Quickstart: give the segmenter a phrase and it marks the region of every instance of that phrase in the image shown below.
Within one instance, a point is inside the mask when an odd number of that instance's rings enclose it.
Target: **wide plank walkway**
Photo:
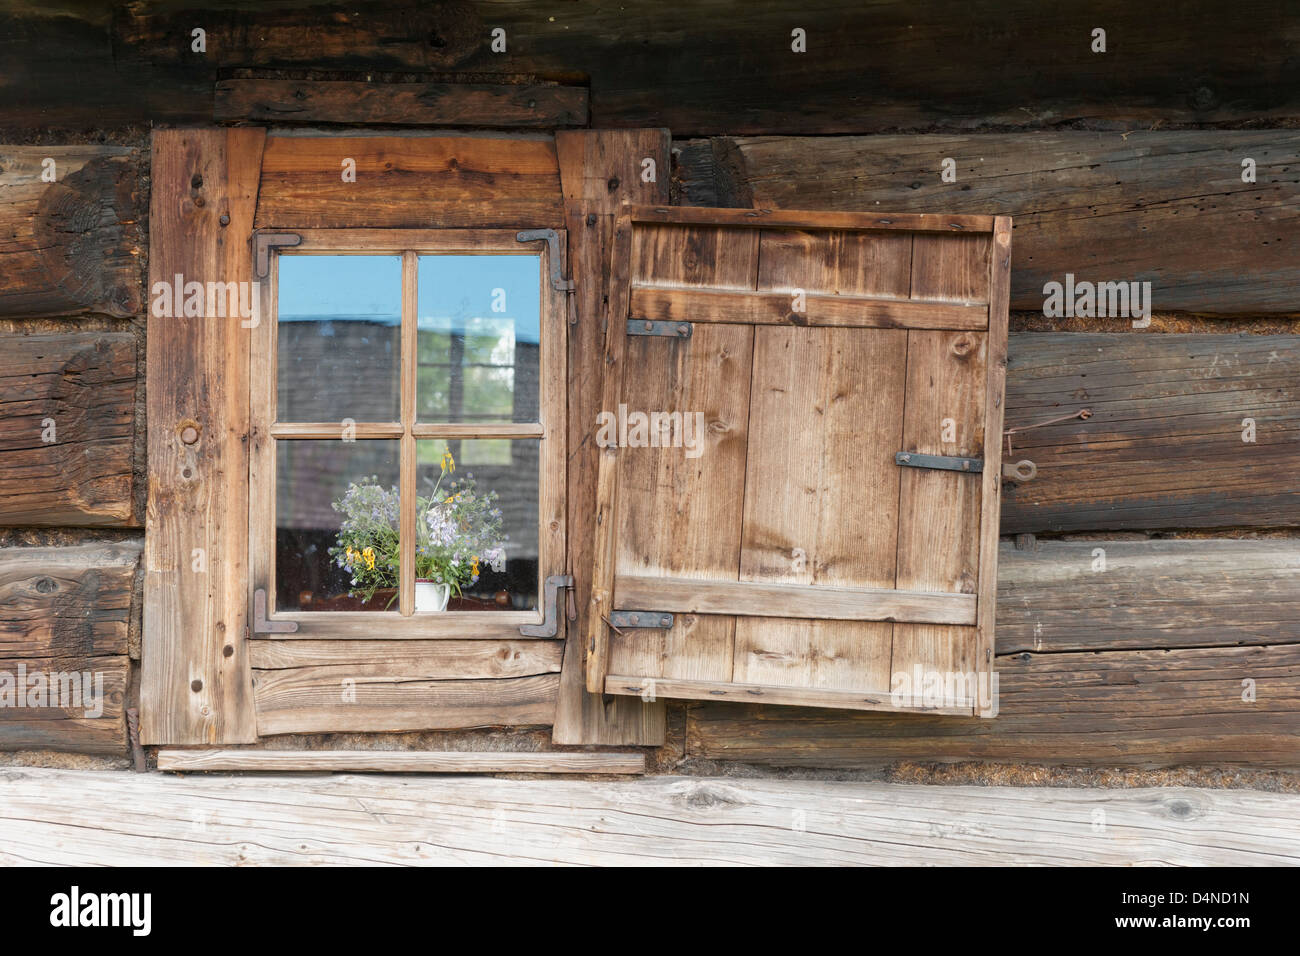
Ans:
[[[0,768],[0,862],[7,864],[653,864],[1300,864],[1300,796],[1244,790],[1007,788],[766,779],[655,777],[626,781],[375,775],[190,775]]]

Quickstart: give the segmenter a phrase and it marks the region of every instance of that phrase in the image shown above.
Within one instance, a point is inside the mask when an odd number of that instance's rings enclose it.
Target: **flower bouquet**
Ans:
[[[477,583],[483,565],[504,570],[506,538],[502,531],[502,516],[495,491],[480,492],[471,473],[442,487],[457,466],[449,450],[443,454],[440,473],[429,496],[416,498],[416,611],[444,611],[451,596],[460,596],[464,587]],[[331,506],[344,516],[335,545],[328,551],[338,566],[350,575],[350,595],[370,602],[377,590],[398,587],[400,568],[399,529],[399,495],[397,487],[383,489],[375,476],[349,485],[345,495]]]

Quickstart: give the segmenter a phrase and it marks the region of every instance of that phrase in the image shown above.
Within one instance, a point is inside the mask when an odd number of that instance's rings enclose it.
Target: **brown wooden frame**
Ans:
[[[591,693],[712,700],[722,698],[853,709],[922,709],[894,706],[886,695],[813,688],[792,688],[711,681],[632,677],[609,673],[610,612],[648,603],[650,610],[864,620],[890,620],[975,625],[976,671],[991,685],[997,556],[1010,254],[1010,218],[988,216],[890,215],[774,210],[737,210],[624,205],[615,227],[610,309],[606,337],[603,407],[611,410],[621,402],[625,363],[626,319],[633,317],[681,321],[987,331],[983,455],[979,515],[979,574],[975,595],[859,589],[839,593],[841,608],[837,613],[814,612],[809,588],[744,583],[616,577],[616,541],[618,533],[618,446],[601,448],[596,496],[595,571],[583,637],[586,651],[586,689]],[[788,297],[763,293],[668,289],[632,282],[632,235],[634,223],[772,228],[930,232],[991,235],[986,297],[976,301],[932,303],[878,296],[808,296],[821,306],[798,317],[787,315]],[[928,713],[971,714],[980,702],[963,700],[948,708],[925,708]],[[631,586],[626,595],[618,582]]]
[[[566,362],[565,295],[550,285],[550,248],[540,243],[519,243],[513,229],[299,229],[299,245],[273,249],[269,273],[260,283],[260,321],[253,330],[250,384],[250,466],[249,602],[259,588],[274,596],[275,442],[280,439],[340,439],[338,423],[276,423],[277,276],[279,256],[305,254],[402,255],[401,422],[357,422],[354,437],[399,439],[402,543],[398,614],[385,611],[331,612],[276,611],[268,596],[268,621],[298,623],[297,631],[249,635],[279,639],[466,639],[520,639],[519,626],[543,621],[542,584],[547,576],[565,572]],[[539,605],[536,611],[460,612],[420,615],[414,614],[415,479],[417,438],[539,438]],[[415,421],[416,270],[419,254],[482,254],[539,256],[540,320],[539,423],[499,424],[432,423]],[[560,255],[564,255],[564,232],[560,231]]]

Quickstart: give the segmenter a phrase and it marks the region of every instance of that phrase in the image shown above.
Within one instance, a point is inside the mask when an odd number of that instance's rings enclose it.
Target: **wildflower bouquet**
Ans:
[[[442,458],[440,473],[430,496],[416,498],[416,541],[415,572],[417,581],[427,581],[447,586],[452,595],[459,596],[465,586],[477,583],[483,565],[504,569],[506,537],[502,532],[502,515],[495,491],[480,492],[471,473],[442,487],[445,479],[455,471],[455,462],[449,450]],[[396,486],[385,491],[374,477],[350,484],[342,499],[333,502],[333,508],[344,516],[335,546],[329,552],[337,566],[349,573],[352,586],[350,595],[370,601],[378,589],[398,587],[400,563],[399,538],[399,494]]]

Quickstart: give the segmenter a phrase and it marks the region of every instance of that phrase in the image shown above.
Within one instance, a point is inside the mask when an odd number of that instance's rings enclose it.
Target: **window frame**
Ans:
[[[298,229],[299,244],[271,247],[268,271],[258,290],[260,313],[250,339],[249,413],[251,444],[249,459],[249,607],[257,590],[266,592],[266,622],[297,624],[296,630],[249,634],[252,638],[353,639],[521,639],[520,626],[543,623],[545,578],[564,573],[566,562],[567,296],[551,286],[550,244],[518,241],[516,229]],[[316,254],[349,255],[398,255],[402,257],[401,388],[400,422],[355,424],[355,438],[398,440],[402,540],[398,611],[304,611],[275,609],[276,441],[299,439],[341,440],[341,423],[277,423],[278,269],[281,256]],[[416,441],[441,438],[538,439],[538,607],[531,611],[450,611],[416,614],[414,608]],[[524,255],[539,260],[539,423],[445,423],[416,421],[418,257],[422,255]],[[565,253],[565,230],[557,230],[561,270]]]

